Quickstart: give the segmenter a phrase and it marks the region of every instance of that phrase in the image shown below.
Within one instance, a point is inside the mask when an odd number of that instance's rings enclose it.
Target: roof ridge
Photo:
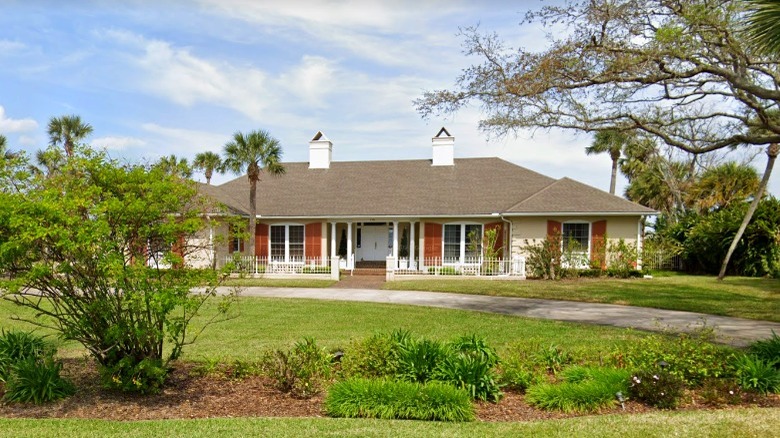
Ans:
[[[551,183],[522,200],[511,206],[504,211],[509,211],[514,209],[531,200],[549,189],[561,181],[561,179],[554,179]]]

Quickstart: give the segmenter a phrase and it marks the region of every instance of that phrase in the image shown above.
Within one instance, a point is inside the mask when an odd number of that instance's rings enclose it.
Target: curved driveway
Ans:
[[[716,329],[717,341],[737,346],[744,346],[753,341],[770,337],[773,330],[780,335],[780,323],[710,315],[691,312],[666,310],[639,307],[566,301],[459,294],[438,292],[394,291],[367,289],[307,288],[243,287],[240,296],[314,299],[344,301],[354,301],[424,306],[477,311],[544,319],[632,328],[651,331],[670,330],[680,332],[691,331],[705,324]],[[220,293],[227,293],[230,288],[220,288]]]

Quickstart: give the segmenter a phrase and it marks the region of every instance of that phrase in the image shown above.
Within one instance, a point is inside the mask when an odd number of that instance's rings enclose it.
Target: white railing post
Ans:
[[[386,281],[394,281],[394,277],[396,264],[396,260],[393,256],[388,256],[386,259]]]
[[[340,257],[331,257],[330,262],[330,269],[331,279],[334,280],[338,281],[340,278],[339,261]]]

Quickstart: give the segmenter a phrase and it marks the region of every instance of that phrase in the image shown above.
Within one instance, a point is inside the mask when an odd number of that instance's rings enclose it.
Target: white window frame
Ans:
[[[455,222],[453,223],[445,223],[442,227],[442,259],[445,265],[459,265],[466,264],[466,248],[468,244],[467,239],[466,226],[479,226],[480,230],[480,237],[484,235],[484,224],[472,222]],[[444,256],[445,253],[446,231],[447,226],[460,226],[459,256],[456,262],[451,262],[447,263]],[[480,243],[480,254],[476,257],[481,259],[484,249]],[[479,263],[477,260],[471,263]]]
[[[578,264],[573,268],[580,269],[585,269],[590,267],[591,250],[592,242],[592,222],[572,220],[573,221],[566,221],[561,223],[561,253],[563,254],[565,250],[564,247],[564,242],[566,240],[566,234],[564,230],[566,225],[587,224],[587,240],[588,244],[586,249],[583,251],[572,252],[572,254],[579,254],[585,257],[584,258],[583,263]],[[568,265],[563,267],[569,267]]]
[[[294,223],[281,223],[277,224],[269,224],[268,243],[268,254],[270,260],[278,261],[287,263],[291,262],[290,255],[290,226],[298,227],[302,227],[303,231],[303,256],[300,262],[305,263],[306,245],[305,233],[306,233],[304,224]],[[284,227],[284,260],[274,260],[272,242],[273,227]]]

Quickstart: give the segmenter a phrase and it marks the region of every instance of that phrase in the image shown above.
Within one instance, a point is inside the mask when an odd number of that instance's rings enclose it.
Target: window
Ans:
[[[478,224],[445,224],[443,232],[443,256],[445,262],[471,262],[481,256],[482,250],[481,243],[483,232],[482,225]]]
[[[562,223],[562,240],[563,250],[582,253],[589,253],[589,246],[590,224],[586,223]]]
[[[303,260],[305,255],[304,242],[304,225],[272,225],[270,228],[270,256],[272,260],[279,261],[298,261]]]

